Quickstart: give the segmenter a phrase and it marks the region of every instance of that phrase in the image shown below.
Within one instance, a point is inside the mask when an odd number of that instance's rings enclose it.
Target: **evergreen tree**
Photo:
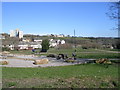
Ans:
[[[42,52],[46,52],[49,48],[49,44],[50,46],[49,41],[48,39],[45,39],[43,40],[41,46],[42,44]]]

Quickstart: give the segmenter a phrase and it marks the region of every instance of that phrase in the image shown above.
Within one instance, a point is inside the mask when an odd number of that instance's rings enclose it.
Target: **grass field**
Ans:
[[[103,66],[105,65],[95,64],[83,64],[83,65],[65,66],[52,67],[40,68],[10,68],[4,67],[2,68],[3,78],[3,88],[117,88],[118,86],[118,66],[113,64],[114,65],[110,65],[107,67]]]
[[[76,54],[78,58],[119,58],[119,54],[117,53],[111,53],[103,51],[102,51],[95,49],[75,49],[77,50]],[[72,51],[73,53],[74,49],[63,49],[57,50],[53,48],[49,50],[48,49],[48,53],[51,53],[55,54],[53,53],[57,54],[62,53],[67,54],[70,58],[72,55]]]
[[[32,51],[30,50],[22,50],[18,51],[16,50],[12,50],[14,51],[9,51],[10,53],[15,54],[21,54],[28,55],[32,54]]]
[[[78,58],[119,58],[119,54],[117,53],[115,53],[105,52],[105,50],[103,51],[96,49],[84,49],[78,48],[75,50],[77,50],[76,54]],[[66,54],[70,57],[72,57],[72,52],[76,49],[59,49],[59,50],[54,48],[50,48],[47,53],[41,53],[37,55],[47,55],[52,53],[53,54],[58,54],[63,53],[61,54]],[[10,51],[11,53],[16,54],[25,54],[26,55],[33,54],[31,50],[22,50],[18,51]],[[41,51],[39,50],[35,51],[37,52]]]
[[[120,85],[118,82],[118,65],[116,64],[109,65],[108,68],[106,65],[96,64],[80,64],[82,65],[66,66],[48,67],[44,68],[38,67],[40,68],[17,68],[3,67],[2,70],[3,77],[2,80],[3,84],[3,88],[118,88]],[[106,50],[89,49],[83,49],[77,48],[77,52],[76,53],[78,58],[119,58],[119,57],[118,53],[112,53],[104,51]],[[47,55],[52,53],[55,54],[59,54],[61,53],[66,54],[70,57],[73,55],[71,55],[74,50],[75,49],[59,49],[59,50],[52,48],[50,48],[47,53],[41,53],[38,55]],[[34,54],[30,51],[32,50],[22,50],[20,51],[10,51],[11,53],[18,54],[23,54],[27,55]],[[107,51],[111,51],[111,50],[107,50]],[[116,50],[113,50],[114,51],[116,52]],[[38,50],[37,52],[39,52]]]

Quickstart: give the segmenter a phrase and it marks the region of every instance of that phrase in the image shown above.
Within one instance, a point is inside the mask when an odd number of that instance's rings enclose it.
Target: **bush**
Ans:
[[[82,45],[82,49],[87,49],[87,47],[83,46]]]
[[[96,49],[94,48],[101,48],[101,45],[97,43],[86,42],[85,44],[82,44],[82,48],[85,49],[92,48]]]
[[[10,48],[6,47],[4,47],[3,46],[2,51],[10,51]]]
[[[117,41],[116,44],[116,49],[120,49],[120,41]]]
[[[70,44],[62,44],[57,46],[59,47],[57,48],[62,49],[72,49],[72,45]]]
[[[49,57],[55,58],[57,56],[54,54],[50,54],[46,56]]]

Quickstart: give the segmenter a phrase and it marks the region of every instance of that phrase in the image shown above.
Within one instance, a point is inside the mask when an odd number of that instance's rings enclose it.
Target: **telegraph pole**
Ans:
[[[74,41],[75,53],[76,51],[76,45],[75,34],[75,28],[74,31]]]
[[[72,55],[74,58],[75,61],[76,59],[76,46],[75,33],[75,28],[74,30],[74,37],[73,38],[74,42],[73,40],[74,44],[74,48],[75,48],[72,54]]]

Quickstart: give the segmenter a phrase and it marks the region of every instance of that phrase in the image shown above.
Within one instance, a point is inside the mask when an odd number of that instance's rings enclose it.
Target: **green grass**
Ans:
[[[102,51],[95,49],[85,49],[77,48],[76,50],[78,51],[76,53],[78,58],[96,58],[94,59],[99,58],[119,58],[119,57],[118,53],[113,53]],[[50,48],[47,53],[42,53],[38,54],[38,56],[52,54],[50,53],[55,54],[60,54],[61,53],[66,54],[70,57],[72,57],[72,51],[73,53],[75,49],[59,49],[59,50],[54,48]],[[22,54],[26,55],[33,54],[31,50],[22,50],[18,51],[10,51],[11,53],[16,54]],[[39,52],[39,50],[36,50],[36,52]]]
[[[109,51],[120,51],[120,49],[112,49]]]
[[[114,65],[109,65],[109,66],[107,69],[104,65],[94,64],[84,64],[86,65],[82,65],[66,66],[51,67],[41,68],[13,68],[3,67],[2,71],[3,77],[3,87],[7,87],[7,88],[12,86],[17,87],[25,87],[29,88],[40,87],[47,88],[45,87],[51,88],[51,87],[55,88],[62,87],[77,87],[81,88],[85,87],[90,88],[90,87],[95,88],[109,87],[113,88],[118,87],[118,66]]]
[[[8,52],[11,52],[9,53],[16,54],[21,54],[28,55],[32,54],[32,50],[22,50],[18,51],[16,50],[12,50]]]
[[[96,58],[94,59],[99,58],[119,58],[119,57],[118,53],[109,53],[107,52],[94,49],[83,49],[77,48],[77,50],[76,54],[78,58]],[[57,50],[53,48],[51,49],[49,49],[47,54],[51,53],[55,54],[53,53],[57,54],[61,53],[66,54],[70,57],[72,56],[72,51],[73,53],[74,49],[63,49]]]
[[[92,58],[96,59],[103,58],[120,58],[120,56],[116,53],[80,53],[80,55],[79,53],[77,57],[80,58]]]
[[[82,65],[66,66],[53,67],[41,68],[7,68],[5,67],[1,70],[3,70],[3,79],[4,77],[7,78],[31,78],[35,77],[46,78],[52,77],[50,78],[59,77],[65,78],[72,77],[80,75],[84,75],[95,76],[93,75],[100,76],[107,76],[111,75],[112,76],[117,77],[117,68],[114,66],[110,65],[109,68],[106,69],[104,66],[105,65],[90,64],[86,64],[88,65]],[[97,72],[100,71],[100,73]]]

